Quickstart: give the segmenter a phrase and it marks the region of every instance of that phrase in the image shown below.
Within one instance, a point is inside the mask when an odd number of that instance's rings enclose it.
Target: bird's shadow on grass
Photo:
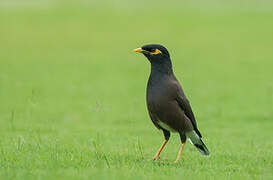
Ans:
[[[148,160],[149,163],[151,163],[156,166],[161,167],[165,167],[163,166],[168,167],[181,167],[183,162],[182,161],[184,160],[180,160],[180,161],[176,163],[173,161],[166,159],[160,159],[156,160]]]
[[[108,168],[112,167],[121,166],[127,166],[130,164],[134,166],[147,166],[145,165],[156,167],[174,167],[178,168],[183,166],[183,160],[178,161],[180,162],[175,163],[171,160],[163,158],[163,159],[154,160],[150,158],[143,156],[145,157],[138,157],[134,155],[130,155],[110,154],[104,154],[104,153],[100,156],[99,156],[98,160],[103,161],[104,161]]]
[[[166,158],[162,158],[161,160],[161,158],[157,160],[150,159],[146,157],[142,158],[132,157],[131,155],[130,159],[134,159],[133,162],[141,164],[149,164],[153,166],[160,167],[182,167],[183,165],[183,160],[181,160],[176,163],[173,161]]]
[[[137,146],[137,147],[134,152],[105,152],[99,143],[96,143],[94,140],[92,144],[93,146],[91,152],[91,156],[92,160],[93,158],[101,162],[104,161],[108,168],[112,167],[113,166],[118,166],[118,167],[122,166],[126,166],[129,164],[133,163],[138,166],[145,166],[148,164],[157,167],[179,167],[183,166],[183,159],[179,161],[176,163],[174,163],[174,160],[164,157],[157,160],[153,160],[149,155],[149,157],[143,153],[141,146]]]

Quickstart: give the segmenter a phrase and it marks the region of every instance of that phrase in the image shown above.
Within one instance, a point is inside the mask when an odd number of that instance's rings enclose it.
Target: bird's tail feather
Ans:
[[[187,134],[186,135],[189,140],[199,151],[202,155],[209,156],[210,153],[206,146],[196,132],[194,130],[190,132],[185,133]]]

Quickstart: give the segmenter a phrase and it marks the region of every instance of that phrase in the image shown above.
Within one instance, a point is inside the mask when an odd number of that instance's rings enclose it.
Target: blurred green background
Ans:
[[[128,1],[122,0],[106,1],[0,0],[0,179],[186,179],[273,179],[273,139],[272,135],[273,121],[273,1],[218,1],[214,0],[206,1],[143,1]],[[197,118],[198,126],[211,153],[209,158],[203,158],[194,147],[188,144],[185,149],[182,159],[178,164],[173,164],[180,145],[179,137],[173,134],[167,147],[161,155],[162,159],[156,162],[150,161],[163,139],[163,135],[152,124],[147,113],[145,101],[145,90],[150,68],[149,62],[141,55],[133,53],[133,49],[149,43],[160,43],[168,48],[173,62],[175,74],[182,84]]]

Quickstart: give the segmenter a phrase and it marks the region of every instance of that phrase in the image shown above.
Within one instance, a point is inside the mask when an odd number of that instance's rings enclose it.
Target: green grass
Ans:
[[[273,3],[266,1],[259,2],[239,1],[220,2],[211,0],[204,2],[176,1],[172,2],[162,1],[106,1],[98,3],[56,1],[6,1],[0,1],[0,179],[168,179],[273,179],[273,139],[272,135],[273,123],[273,35]],[[164,136],[153,125],[148,116],[145,103],[145,89],[150,69],[148,61],[141,55],[133,53],[132,49],[148,43],[160,43],[166,45],[171,54],[176,75],[182,84],[196,115],[199,128],[211,153],[209,158],[202,157],[196,149],[188,143],[185,148],[182,160],[176,164],[172,163],[176,157],[180,144],[178,134],[172,134],[170,141],[161,156],[162,160],[155,162],[150,160],[162,142]]]

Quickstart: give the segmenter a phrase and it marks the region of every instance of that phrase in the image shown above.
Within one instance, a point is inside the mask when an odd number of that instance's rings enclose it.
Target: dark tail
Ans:
[[[191,143],[197,148],[202,155],[209,156],[210,153],[208,149],[201,139],[195,131],[193,129],[193,131],[186,133],[186,135]]]

